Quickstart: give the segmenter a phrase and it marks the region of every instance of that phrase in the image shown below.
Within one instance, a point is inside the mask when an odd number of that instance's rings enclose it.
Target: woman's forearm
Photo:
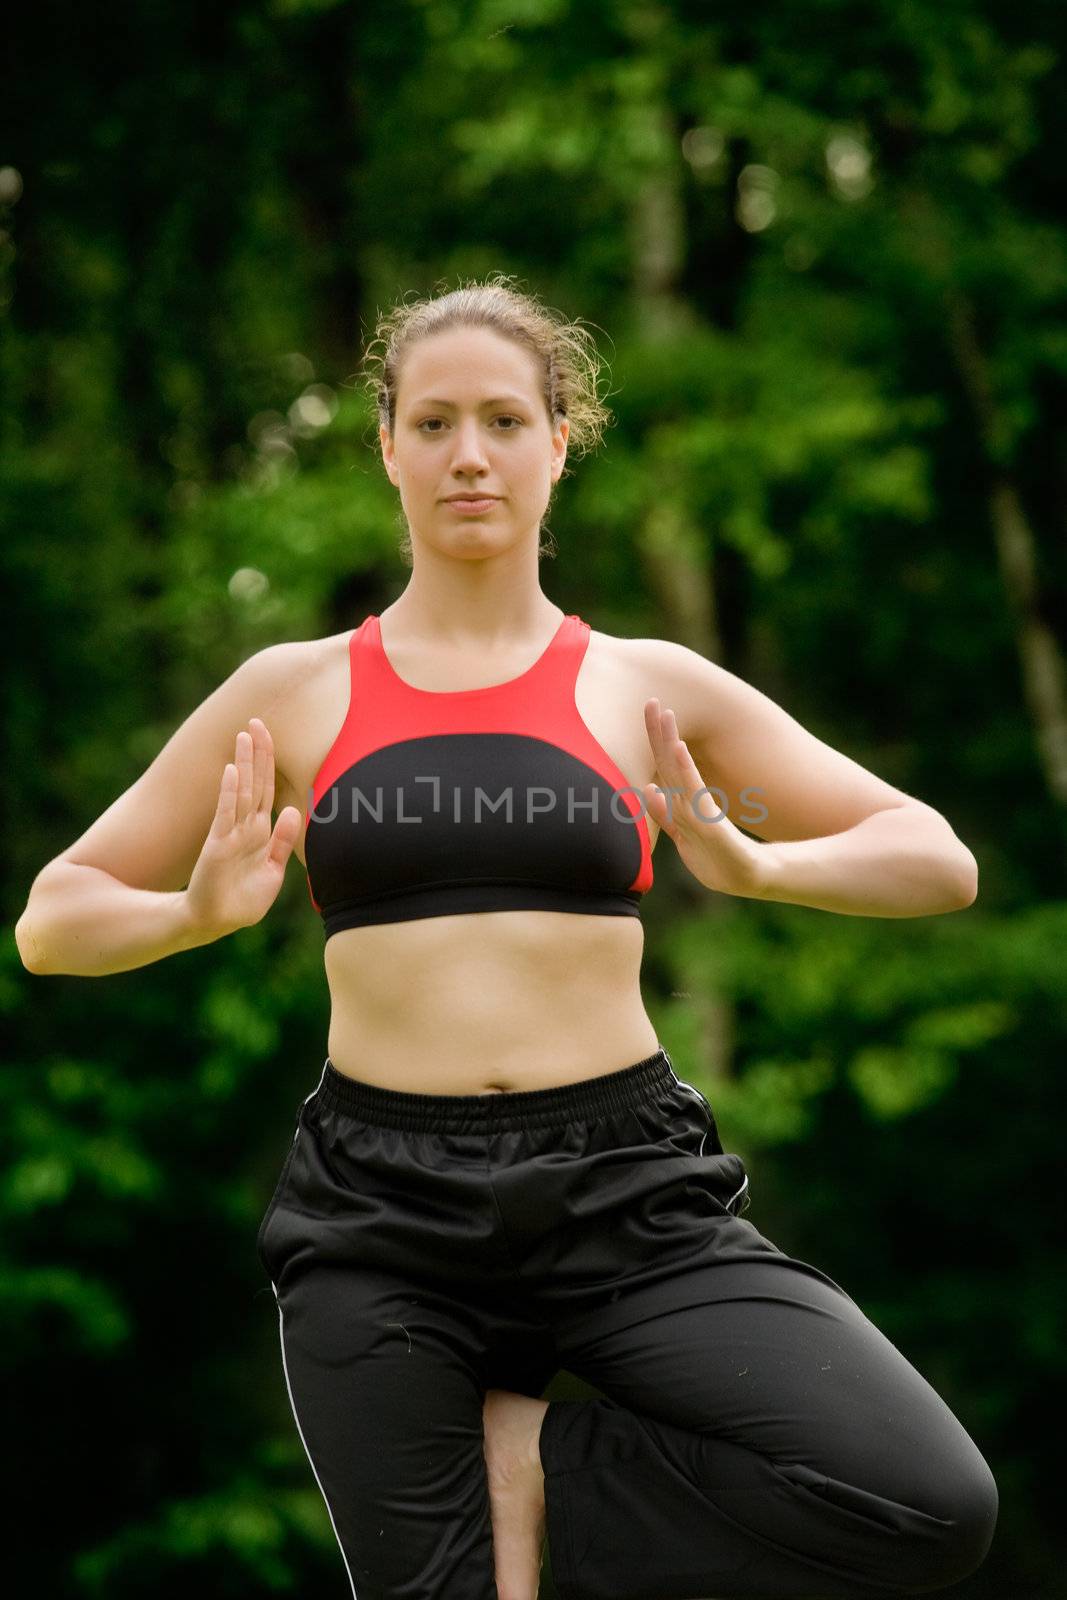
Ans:
[[[131,970],[220,938],[226,930],[210,930],[197,926],[191,916],[185,891],[155,891],[131,887],[99,868],[64,861],[49,863],[35,882],[14,932],[22,963],[31,972],[43,975],[103,976]]]
[[[768,842],[760,848],[767,853],[767,886],[758,898],[812,907],[837,913],[878,917],[912,917],[949,912],[970,906],[977,894],[977,863],[939,812],[925,806],[909,805],[879,811],[845,832],[812,839]]]

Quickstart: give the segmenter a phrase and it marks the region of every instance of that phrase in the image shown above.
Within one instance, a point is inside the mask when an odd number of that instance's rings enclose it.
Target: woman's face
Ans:
[[[553,435],[542,393],[536,357],[525,347],[486,328],[458,328],[435,334],[414,345],[402,359],[396,402],[394,438],[380,428],[384,462],[391,482],[398,488],[414,546],[422,540],[444,553],[466,558],[496,554],[537,537],[551,489],[563,470],[569,424],[565,419]],[[460,492],[497,497],[487,511],[468,514],[450,504],[448,498]]]

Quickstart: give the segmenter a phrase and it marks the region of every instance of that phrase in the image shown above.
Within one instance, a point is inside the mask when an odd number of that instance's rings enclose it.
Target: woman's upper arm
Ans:
[[[183,889],[188,882],[215,815],[224,767],[234,760],[236,736],[254,715],[261,717],[273,734],[271,711],[290,680],[301,646],[284,643],[264,648],[244,661],[181,723],[145,771],[78,838],[47,865],[70,863],[99,867],[129,886],[164,891]]]
[[[905,804],[924,805],[809,732],[776,702],[741,678],[686,647],[668,640],[634,641],[650,647],[648,681],[663,685],[649,690],[674,710],[679,730],[707,787],[725,792],[729,819],[762,839],[773,842],[820,837],[847,830],[879,811]]]

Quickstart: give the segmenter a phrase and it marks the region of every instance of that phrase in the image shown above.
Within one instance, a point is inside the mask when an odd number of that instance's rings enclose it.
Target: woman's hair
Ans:
[[[613,414],[599,399],[597,387],[601,361],[592,338],[581,324],[552,313],[534,295],[509,287],[510,274],[494,273],[483,283],[470,279],[455,289],[413,302],[403,301],[378,320],[375,336],[364,352],[363,372],[377,409],[378,421],[394,437],[399,373],[405,352],[420,340],[438,332],[457,327],[485,327],[519,343],[535,353],[542,376],[542,394],[553,433],[562,417],[570,421],[566,454],[580,456],[596,446]],[[400,552],[406,566],[414,565],[410,532],[401,506],[397,519],[403,531]],[[540,527],[553,540],[546,520],[557,485],[553,485]],[[555,545],[541,543],[537,555],[555,556]]]

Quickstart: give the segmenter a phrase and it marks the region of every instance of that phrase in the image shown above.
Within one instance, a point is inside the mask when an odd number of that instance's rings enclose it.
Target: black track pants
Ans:
[[[540,1433],[550,1560],[560,1600],[727,1600],[892,1596],[948,1587],[980,1566],[991,1542],[999,1499],[980,1450],[940,1397],[839,1286],[816,1268],[787,1256],[745,1219],[748,1180],[740,1157],[723,1151],[711,1107],[660,1051],[633,1066],[563,1087],[503,1094],[444,1096],[386,1090],[343,1075],[327,1059],[318,1085],[303,1104],[277,1187],[259,1230],[258,1249],[276,1295],[284,1370],[295,1420],[338,1538],[354,1600],[497,1600],[481,1418],[485,1389],[500,1386],[539,1397],[559,1366],[588,1381],[604,1398],[551,1402]]]

